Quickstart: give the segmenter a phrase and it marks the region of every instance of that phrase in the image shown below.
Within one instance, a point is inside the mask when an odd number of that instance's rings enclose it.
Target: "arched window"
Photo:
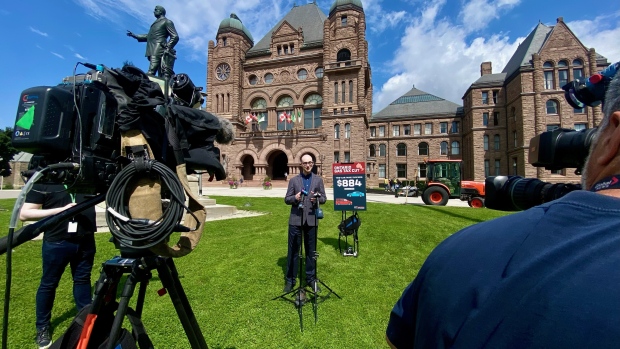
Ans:
[[[373,144],[372,143],[369,147],[369,156],[371,157],[375,157],[376,155],[376,146]]]
[[[397,146],[396,151],[396,155],[399,156],[406,156],[406,144],[404,143],[399,143]]]
[[[574,59],[572,63],[573,77],[571,78],[576,79],[584,76],[583,65],[583,61],[580,59]]]
[[[277,104],[277,130],[291,130],[293,127],[293,123],[288,120],[292,120],[293,106],[294,102],[291,96],[285,95],[278,99]]]
[[[546,110],[547,114],[558,114],[558,102],[554,100],[548,100],[546,103]]]
[[[349,82],[349,103],[352,103],[353,101],[353,82],[351,79]]]
[[[452,155],[459,155],[460,153],[460,145],[458,141],[453,141],[451,144],[451,151]]]
[[[418,146],[418,155],[424,155],[428,156],[428,143],[424,142],[420,142]]]
[[[483,149],[486,150],[484,151],[489,150],[489,137],[488,135],[484,135],[483,138]]]
[[[268,126],[267,110],[267,103],[265,99],[261,98],[256,98],[252,103],[252,114],[256,116],[258,120],[258,126],[257,124],[258,129],[262,130],[266,130]]]
[[[334,127],[334,139],[339,139],[340,137],[340,126],[339,124],[335,124]]]
[[[494,150],[500,150],[500,137],[497,133],[495,136],[494,134]]]
[[[553,70],[554,66],[552,62],[546,62],[543,64],[544,72],[544,84],[545,84],[544,88],[547,89],[553,89],[555,88],[554,83],[554,72]]]
[[[323,101],[321,95],[316,93],[312,93],[306,97],[304,103],[303,118],[304,128],[307,129],[319,128],[322,124],[321,117],[321,107]],[[298,120],[298,122],[301,122],[302,116],[301,114],[297,114],[296,117]]]
[[[559,83],[559,87],[561,88],[568,83],[568,65],[567,61],[563,60],[562,60],[558,62],[558,69]]]
[[[346,123],[345,126],[345,139],[349,139],[350,137],[351,129],[351,125],[348,123]]]
[[[379,155],[380,157],[384,157],[386,154],[386,145],[384,144],[380,144],[379,147]]]
[[[337,54],[337,62],[348,61],[352,60],[351,59],[351,54],[349,50],[345,48],[346,49],[341,49]]]
[[[448,153],[448,143],[445,141],[444,141],[440,143],[440,155],[447,155]]]

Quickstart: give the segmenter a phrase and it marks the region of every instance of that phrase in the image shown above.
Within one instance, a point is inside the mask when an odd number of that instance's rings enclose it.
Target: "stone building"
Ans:
[[[586,48],[563,21],[561,16],[553,27],[539,23],[520,45],[501,73],[492,73],[492,62],[482,62],[481,67],[481,77],[470,86],[464,95],[463,137],[464,178],[482,181],[488,175],[515,175],[538,178],[550,182],[574,182],[580,179],[572,169],[550,171],[530,165],[528,161],[529,141],[537,134],[560,127],[579,130],[597,126],[602,117],[601,107],[575,109],[566,102],[562,86],[578,77],[592,75],[610,65],[607,59],[591,49]]]
[[[234,14],[220,23],[215,42],[209,41],[208,52],[206,110],[231,120],[236,130],[236,139],[231,145],[220,145],[223,163],[230,177],[261,181],[266,175],[277,180],[299,173],[301,157],[306,154],[311,155],[315,163],[314,171],[330,181],[332,162],[366,161],[366,135],[372,108],[371,68],[368,59],[368,44],[365,37],[366,21],[361,0],[334,0],[328,15],[324,14],[315,2],[300,6],[295,6],[260,40],[255,42],[248,27]]]

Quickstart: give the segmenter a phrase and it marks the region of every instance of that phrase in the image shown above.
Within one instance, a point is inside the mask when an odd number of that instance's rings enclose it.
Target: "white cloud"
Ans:
[[[475,31],[483,28],[488,25],[489,21],[499,18],[501,14],[511,9],[519,4],[521,0],[472,0],[469,2],[464,4],[460,14],[463,25],[467,31]]]
[[[58,57],[62,59],[66,59],[61,55],[52,51],[50,51],[50,53],[57,57]]]
[[[382,0],[362,0],[362,3],[368,24],[366,28],[373,32],[378,33],[384,32],[386,29],[395,27],[399,24],[405,21],[407,13],[406,11],[385,11],[380,4]]]
[[[462,105],[462,96],[470,85],[480,77],[480,64],[485,61],[492,61],[494,73],[499,73],[513,54],[523,38],[511,39],[502,34],[496,34],[489,37],[471,37],[467,28],[453,23],[444,18],[437,17],[445,3],[445,0],[426,4],[419,16],[415,17],[407,28],[396,50],[397,54],[389,64],[389,69],[396,73],[381,86],[375,86],[373,111],[379,111],[406,92],[414,86],[419,89]]]
[[[79,54],[80,53],[75,53],[75,57],[81,60],[87,61],[88,59]]]
[[[48,34],[32,27],[29,27],[29,28],[32,32],[40,35],[46,37],[48,37]]]
[[[595,48],[596,52],[606,57],[611,64],[620,61],[620,45],[618,45],[618,38],[620,38],[620,12],[597,17],[592,20],[586,20],[572,21],[566,23],[569,27],[587,48]]]

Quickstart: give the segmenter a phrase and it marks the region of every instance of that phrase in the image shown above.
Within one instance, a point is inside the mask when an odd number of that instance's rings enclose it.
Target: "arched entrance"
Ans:
[[[249,155],[245,155],[242,159],[241,161],[243,166],[242,172],[242,176],[244,180],[253,180],[253,177],[256,172],[255,170],[253,157]]]
[[[286,154],[283,151],[277,150],[270,154],[267,161],[269,167],[268,174],[271,178],[276,180],[280,179],[285,180],[285,173],[288,173],[288,159]]]

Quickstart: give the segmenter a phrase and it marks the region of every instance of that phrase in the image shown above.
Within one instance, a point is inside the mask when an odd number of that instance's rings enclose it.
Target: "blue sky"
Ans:
[[[374,112],[378,111],[409,90],[412,86],[460,104],[463,93],[479,76],[481,61],[493,61],[493,72],[499,73],[519,44],[539,22],[553,26],[560,15],[586,47],[593,47],[612,63],[620,60],[620,1],[535,0],[362,0],[368,22],[367,35],[374,93]],[[214,40],[220,21],[234,12],[250,30],[256,42],[296,4],[301,5],[312,1],[306,0],[97,0],[31,0],[26,2],[4,1],[0,6],[0,16],[6,32],[0,70],[2,81],[0,85],[0,127],[13,126],[20,92],[29,87],[56,85],[64,77],[72,74],[76,62],[101,63],[111,67],[120,67],[126,59],[146,71],[148,63],[144,55],[146,45],[126,36],[126,30],[145,34],[154,19],[152,12],[155,5],[163,5],[167,11],[167,17],[173,20],[180,36],[175,71],[187,73],[197,86],[206,86],[206,59],[208,41]],[[316,0],[326,15],[333,0]],[[86,72],[82,66],[77,72]]]

